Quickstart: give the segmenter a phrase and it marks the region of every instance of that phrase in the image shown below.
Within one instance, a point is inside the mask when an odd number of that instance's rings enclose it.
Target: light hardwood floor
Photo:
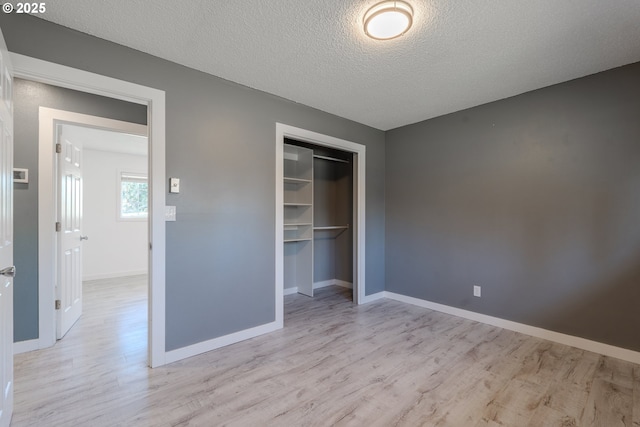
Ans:
[[[385,299],[363,306],[353,306],[347,289],[335,287],[320,289],[314,298],[292,295],[285,297],[285,329],[153,370],[146,367],[146,277],[86,282],[84,316],[54,348],[15,356],[15,410],[12,426],[338,426],[640,426],[640,366],[486,325]]]

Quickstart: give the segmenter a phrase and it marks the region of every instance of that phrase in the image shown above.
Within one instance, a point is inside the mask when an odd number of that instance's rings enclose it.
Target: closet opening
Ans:
[[[348,295],[353,302],[358,298],[353,294],[354,284],[354,264],[355,260],[354,245],[354,153],[285,137],[283,146],[284,256],[284,295],[299,293],[313,298],[316,289],[332,286],[351,289],[347,294],[342,290],[341,295]]]
[[[327,295],[332,298],[340,293],[357,305],[371,301],[366,295],[366,151],[365,145],[276,122],[275,231],[275,323],[278,327],[284,327],[284,292],[313,295],[317,292],[318,299]],[[314,202],[314,165],[320,172],[332,164],[339,169],[325,176],[342,177],[335,180],[348,184],[339,191],[317,196]],[[325,210],[319,210],[326,197],[337,206],[336,199],[344,195],[351,199],[344,211],[325,206]],[[317,181],[316,187],[338,189],[338,184],[327,181]],[[317,259],[327,252],[332,254],[330,258]],[[324,289],[317,289],[332,283],[338,286]],[[345,238],[349,244],[341,246]],[[349,286],[350,282],[352,290],[340,286]],[[348,171],[348,179],[343,175]],[[336,262],[336,255],[341,260]]]

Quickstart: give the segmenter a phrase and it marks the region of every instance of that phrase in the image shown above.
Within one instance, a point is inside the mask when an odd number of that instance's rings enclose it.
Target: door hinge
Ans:
[[[61,300],[55,300],[55,309],[57,310],[61,309]]]
[[[55,150],[55,152],[59,154],[60,153],[62,152],[62,145],[60,143],[56,143]]]
[[[60,222],[56,222],[55,225],[55,230],[56,232],[60,232],[61,230],[61,224]]]

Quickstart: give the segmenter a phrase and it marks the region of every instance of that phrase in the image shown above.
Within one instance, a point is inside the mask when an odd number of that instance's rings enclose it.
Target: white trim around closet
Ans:
[[[276,123],[276,169],[275,184],[276,188],[275,259],[275,291],[276,323],[282,327],[284,323],[284,306],[283,302],[284,292],[283,286],[284,280],[283,266],[284,258],[283,225],[283,149],[285,137],[300,141],[353,153],[354,161],[354,184],[355,204],[354,209],[356,220],[354,226],[354,248],[356,255],[353,282],[354,290],[353,294],[355,304],[361,304],[367,302],[365,295],[365,251],[366,165],[366,149],[364,145],[295,127],[280,123]]]

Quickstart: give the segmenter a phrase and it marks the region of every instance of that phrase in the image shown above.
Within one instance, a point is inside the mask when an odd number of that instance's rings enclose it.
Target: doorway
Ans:
[[[56,301],[60,301],[60,307],[56,309],[56,338],[61,339],[80,317],[83,311],[85,285],[100,286],[95,280],[147,275],[148,209],[148,144],[146,125],[116,121],[107,121],[103,118],[41,108],[41,120],[53,120],[54,141],[61,151],[57,156],[57,200],[60,230],[53,234],[57,241],[56,274],[57,279]],[[112,281],[101,282],[103,286],[111,286]],[[71,185],[77,179],[77,186]]]
[[[148,363],[152,368],[166,364],[165,337],[165,233],[164,216],[165,194],[165,95],[163,91],[127,82],[16,54],[11,54],[15,69],[16,77],[38,82],[59,86],[145,105],[148,107],[149,138],[150,154],[149,159],[150,173],[149,216],[149,306]],[[55,344],[55,332],[51,326],[53,323],[50,315],[55,299],[53,292],[44,292],[39,299],[39,335],[36,348],[45,348]],[[39,241],[39,287],[41,291],[47,288],[46,283],[53,283],[54,243],[49,237]],[[51,163],[48,154],[41,152],[39,162],[42,168],[40,173],[51,177]],[[39,229],[50,229],[55,220],[51,217],[39,216]],[[48,207],[48,212],[54,212],[52,196],[40,203],[40,207]],[[40,184],[45,188],[51,183],[43,180]]]
[[[57,302],[45,314],[51,322],[49,333],[55,333],[55,339],[61,339],[81,315],[82,307],[82,263],[85,241],[88,237],[82,223],[83,173],[90,166],[92,173],[109,162],[97,162],[93,165],[85,165],[84,148],[102,148],[106,145],[112,150],[120,144],[113,142],[113,134],[109,145],[107,130],[122,134],[140,137],[146,142],[147,126],[55,109],[40,107],[39,114],[39,156],[40,160],[39,181],[54,185],[53,194],[57,194],[51,205],[41,201],[51,200],[51,195],[44,186],[40,186],[38,215],[41,221],[45,223],[53,217],[61,224],[54,229],[41,226],[38,233],[40,242],[49,240],[53,241],[54,250],[53,274],[55,286],[53,290],[42,284],[39,291],[41,299],[53,295]],[[112,191],[114,208],[110,211],[115,215],[116,194]],[[75,187],[78,194],[65,197],[65,193],[71,193]],[[68,167],[73,169],[69,176],[65,175]],[[106,201],[108,192],[103,192],[102,199]],[[117,177],[112,178],[115,185]],[[75,180],[78,184],[69,184]],[[46,174],[45,169],[51,172]],[[73,215],[76,210],[79,214]]]

